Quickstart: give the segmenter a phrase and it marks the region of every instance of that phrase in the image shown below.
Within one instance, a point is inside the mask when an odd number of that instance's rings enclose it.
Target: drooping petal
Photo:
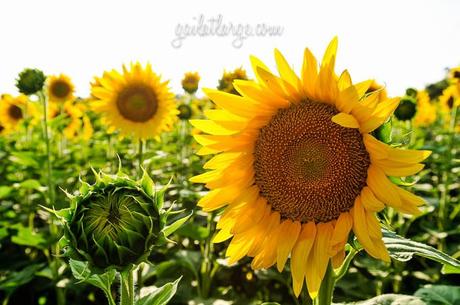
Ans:
[[[309,222],[302,225],[302,228],[297,241],[295,245],[292,250],[290,265],[291,267],[291,272],[293,283],[293,287],[295,295],[299,296],[302,288],[305,277],[306,271],[309,266],[307,266],[307,262],[310,252],[315,240],[316,232],[316,226],[314,222]]]
[[[301,225],[299,221],[294,222],[290,219],[286,219],[281,225],[280,232],[281,237],[279,240],[277,255],[277,268],[279,272],[283,272],[282,271],[290,253],[296,242],[301,229]]]

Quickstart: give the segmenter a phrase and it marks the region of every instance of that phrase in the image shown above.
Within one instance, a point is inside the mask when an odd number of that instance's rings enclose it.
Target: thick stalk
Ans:
[[[134,305],[134,286],[133,275],[133,271],[134,270],[130,269],[129,270],[121,272],[120,275],[120,283],[121,287],[120,292],[120,305]]]
[[[201,267],[201,296],[205,299],[208,297],[212,280],[212,277],[216,270],[211,271],[213,262],[212,259],[213,246],[212,241],[212,234],[214,230],[214,214],[209,212],[207,222],[207,227],[209,235],[205,242],[204,249],[203,254],[202,252],[203,259]]]
[[[317,297],[318,298],[314,299],[313,305],[331,305],[332,303],[333,292],[335,284],[335,277],[334,272],[331,261],[329,261],[325,276],[324,277],[321,283],[320,289]]]

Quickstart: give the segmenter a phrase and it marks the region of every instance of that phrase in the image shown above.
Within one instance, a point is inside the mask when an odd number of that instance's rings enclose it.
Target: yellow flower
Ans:
[[[47,83],[47,90],[50,102],[63,103],[70,100],[74,100],[74,86],[70,78],[67,75],[61,74],[58,76],[50,76]]]
[[[168,87],[168,81],[162,82],[159,76],[153,72],[150,63],[144,68],[138,63],[130,64],[130,70],[123,65],[123,72],[121,73],[115,70],[109,71],[104,73],[102,78],[96,78],[96,82],[92,84],[91,90],[95,100],[92,104],[94,110],[102,114],[104,123],[108,124],[109,130],[115,129],[119,129],[122,135],[143,139],[154,138],[159,139],[159,135],[164,131],[170,130],[176,118],[177,112],[173,96]]]
[[[27,117],[31,118],[31,123],[34,124],[39,120],[39,112],[35,105],[31,103],[25,95],[21,95],[14,97],[8,94],[1,95],[0,104],[0,121],[5,131],[10,131],[14,129],[17,125]]]
[[[443,119],[444,126],[448,127],[450,124],[452,113],[452,108],[460,106],[460,81],[459,84],[453,84],[447,87],[439,98],[439,102],[440,112]],[[457,126],[456,130],[460,128]]]
[[[424,126],[426,127],[432,124],[436,121],[436,105],[431,103],[429,95],[426,91],[418,91],[417,96],[417,109],[416,114],[414,118],[414,122],[415,126]]]
[[[61,115],[64,120],[62,127],[62,134],[68,139],[73,141],[82,140],[88,140],[92,137],[93,133],[93,128],[90,120],[87,114],[86,115],[87,108],[85,104],[81,102],[77,102],[67,101],[60,107],[56,104],[48,104],[48,115],[51,120]]]
[[[449,73],[449,78],[452,82],[456,83],[460,83],[460,67],[454,67],[456,68],[452,68]]]
[[[224,72],[221,79],[219,80],[219,84],[217,88],[222,91],[238,95],[238,93],[235,89],[233,85],[233,81],[238,79],[243,80],[248,80],[247,75],[245,70],[240,67],[241,68],[237,68],[232,72],[228,72],[224,71]]]
[[[186,72],[184,76],[181,83],[184,90],[190,94],[192,94],[196,92],[198,88],[198,86],[200,79],[200,75],[197,73],[199,72]]]
[[[383,85],[381,85],[374,80],[373,80],[366,93],[367,94],[377,91],[379,94],[379,98],[380,100],[384,100],[388,98],[386,89],[385,88]]]
[[[387,120],[399,103],[397,98],[380,101],[378,92],[364,95],[373,81],[366,81],[353,85],[349,73],[345,70],[339,77],[334,72],[337,44],[336,37],[328,46],[318,72],[317,62],[310,50],[306,48],[300,79],[279,51],[275,49],[275,58],[280,77],[276,76],[256,57],[250,57],[257,81],[238,80],[232,83],[241,96],[210,89],[203,90],[219,109],[207,111],[208,120],[192,120],[191,124],[205,133],[194,137],[203,147],[199,150],[198,155],[216,154],[203,166],[210,171],[191,178],[192,182],[205,183],[210,192],[197,203],[207,212],[226,207],[216,226],[219,230],[213,241],[220,242],[232,238],[226,253],[230,264],[246,256],[253,257],[252,264],[253,269],[272,267],[275,263],[279,271],[283,270],[289,256],[295,295],[299,295],[305,280],[311,297],[316,298],[329,261],[337,268],[343,261],[349,233],[351,229],[370,256],[387,261],[391,260],[382,240],[382,234],[376,213],[387,205],[406,213],[417,213],[424,200],[392,183],[387,176],[408,176],[419,172],[424,166],[421,162],[431,154],[427,151],[401,150],[385,144],[369,134]]]

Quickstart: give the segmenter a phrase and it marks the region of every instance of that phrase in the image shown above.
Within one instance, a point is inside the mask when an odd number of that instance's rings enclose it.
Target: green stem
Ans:
[[[49,204],[52,205],[54,204],[54,188],[52,178],[51,156],[50,145],[50,141],[48,132],[47,111],[47,104],[45,96],[43,92],[39,92],[38,95],[40,100],[41,100],[43,107],[43,115],[44,133],[44,137],[46,146],[47,164],[47,180],[48,184]]]
[[[138,175],[140,179],[141,178],[143,174],[143,153],[144,143],[142,139],[139,139],[138,155],[139,173]]]
[[[130,269],[129,270],[121,272],[120,275],[120,283],[121,287],[120,296],[120,305],[134,305],[134,286],[133,275],[133,271],[134,270]]]
[[[313,304],[316,305],[330,305],[332,304],[333,292],[335,284],[335,277],[334,272],[331,261],[329,261],[327,268],[326,273],[321,283],[320,289],[317,298],[314,299]]]
[[[335,282],[338,282],[347,272],[349,268],[351,262],[356,255],[356,254],[360,252],[354,248],[349,247],[351,248],[340,268],[336,273],[335,276]]]
[[[112,295],[111,291],[105,291],[104,289],[104,292],[106,296],[109,303],[109,305],[116,305],[116,303]]]
[[[212,233],[214,230],[214,214],[209,212],[207,222],[207,229],[209,233],[208,237],[205,241],[204,249],[202,254],[203,258],[201,269],[201,296],[206,299],[209,294],[213,275],[215,274],[216,270],[211,271],[213,261],[211,256],[213,251],[212,237]]]

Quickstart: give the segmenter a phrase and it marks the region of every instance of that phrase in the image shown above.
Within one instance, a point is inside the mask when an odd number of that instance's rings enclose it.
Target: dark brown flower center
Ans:
[[[23,118],[23,114],[21,108],[15,105],[11,105],[8,110],[8,112],[11,118],[13,118],[15,120],[19,120]]]
[[[447,104],[450,110],[451,109],[452,109],[454,104],[454,100],[453,96],[450,96],[448,100],[447,99]]]
[[[272,206],[272,209],[279,212],[283,218],[304,222],[312,221],[319,222],[326,222],[338,218],[340,213],[348,211],[353,207],[355,199],[360,193],[366,182],[370,159],[363,142],[362,136],[357,129],[343,127],[335,123],[330,119],[338,112],[335,107],[322,103],[307,100],[288,108],[279,110],[269,123],[261,129],[255,147],[254,157],[255,181],[262,194]]]
[[[145,122],[149,120],[154,116],[156,112],[158,107],[158,103],[156,94],[151,88],[141,84],[129,86],[122,90],[118,95],[116,103],[120,114],[126,119],[135,122]]]
[[[69,84],[65,81],[59,80],[56,81],[51,84],[50,92],[51,90],[52,95],[58,98],[63,99],[67,98],[71,93],[71,88]]]
[[[459,78],[460,80],[460,71],[456,71],[453,73],[453,77],[455,78]]]

